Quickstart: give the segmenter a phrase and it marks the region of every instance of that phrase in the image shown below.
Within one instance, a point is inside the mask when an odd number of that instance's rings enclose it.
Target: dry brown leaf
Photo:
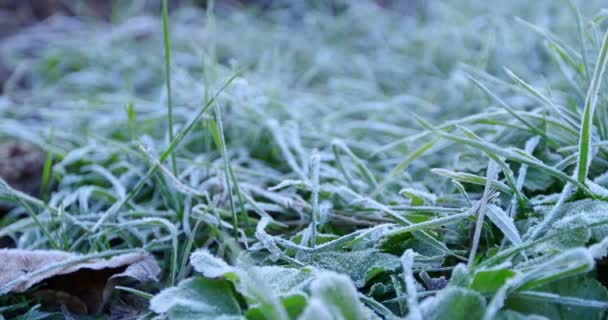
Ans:
[[[21,279],[9,292],[24,292],[36,285],[33,291],[36,296],[44,301],[51,302],[65,306],[73,312],[95,314],[101,312],[113,289],[122,278],[129,278],[141,281],[156,281],[160,270],[159,266],[153,256],[145,252],[128,253],[116,256],[106,260],[98,259],[89,260],[75,264],[60,266],[60,264],[76,259],[80,255],[61,251],[43,250],[32,251],[16,249],[5,249],[0,251],[0,288]],[[52,265],[58,265],[57,269],[48,267]]]

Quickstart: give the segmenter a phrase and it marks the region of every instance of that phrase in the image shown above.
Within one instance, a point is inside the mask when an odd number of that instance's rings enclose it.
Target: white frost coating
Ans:
[[[416,320],[422,320],[423,318],[419,306],[415,281],[412,269],[414,262],[414,258],[415,252],[408,248],[401,258],[402,263],[403,267],[404,277],[404,281],[406,285],[407,295],[407,300],[409,311],[408,319]]]
[[[350,320],[363,319],[367,318],[365,310],[358,297],[358,293],[350,278],[344,275],[331,272],[321,272],[310,285],[311,296],[321,299],[333,316],[331,319],[346,319]]]
[[[316,298],[312,298],[308,303],[307,307],[300,316],[297,320],[312,320],[331,319],[335,319],[332,314],[328,307],[324,304],[322,300]]]
[[[200,249],[195,252],[191,254],[190,262],[196,271],[209,278],[217,278],[229,273],[235,272],[235,268],[229,265],[224,261],[214,256],[206,249]]]
[[[182,281],[178,286],[165,289],[150,300],[150,309],[157,313],[167,313],[168,317],[173,320],[178,320],[201,319],[201,320],[222,318],[227,319],[242,319],[240,307],[232,294],[231,288],[227,282],[223,281],[211,280],[200,277],[195,277]]]
[[[261,267],[253,267],[260,280],[267,284],[272,289],[273,293],[281,296],[285,296],[303,292],[305,287],[307,287],[314,275],[314,269],[306,268],[297,269],[293,268],[288,268],[276,266],[265,266]]]
[[[486,214],[493,224],[497,226],[509,241],[516,245],[523,243],[521,237],[514,223],[512,218],[507,215],[501,208],[495,205],[489,204],[487,207]]]
[[[594,244],[589,247],[589,251],[594,259],[601,259],[608,256],[608,236],[601,241],[601,242]]]

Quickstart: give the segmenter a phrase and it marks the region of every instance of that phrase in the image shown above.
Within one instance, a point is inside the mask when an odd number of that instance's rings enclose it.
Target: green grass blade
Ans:
[[[604,36],[601,48],[599,53],[591,82],[589,86],[585,102],[582,120],[581,122],[579,140],[579,147],[578,151],[579,155],[576,171],[576,175],[579,183],[585,184],[591,161],[592,150],[591,146],[593,121],[599,92],[606,67],[608,54],[608,30]]]
[[[165,66],[166,88],[167,99],[168,133],[169,141],[173,141],[173,110],[171,86],[171,49],[168,16],[168,7],[167,0],[162,0],[162,16],[163,38],[165,57]],[[177,167],[175,153],[171,153],[171,165],[173,174],[177,176]]]

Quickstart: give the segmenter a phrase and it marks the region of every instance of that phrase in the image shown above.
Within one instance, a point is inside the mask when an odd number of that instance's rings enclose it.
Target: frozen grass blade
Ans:
[[[236,72],[233,76],[232,75],[208,102],[203,106],[191,120],[174,138],[170,143],[168,148],[163,152],[159,158],[160,163],[164,162],[180,143],[185,136],[189,133],[207,110],[215,101],[219,95],[241,72]],[[107,210],[103,213],[92,229],[93,232],[99,229],[106,219],[113,216],[131,199],[139,192],[147,181],[159,168],[159,167],[155,165],[150,168],[139,180],[126,197],[116,202]]]
[[[430,141],[421,146],[408,155],[407,157],[391,170],[377,186],[371,194],[372,198],[376,196],[382,192],[388,183],[407,168],[414,161],[422,156],[434,146],[435,146],[439,139],[435,137]]]
[[[477,211],[477,219],[471,248],[467,265],[469,269],[474,265],[477,252],[482,231],[485,213],[489,198],[491,194],[491,182],[496,180],[498,173],[499,169],[497,164],[492,160],[490,160],[487,170],[486,177],[487,181],[484,190],[483,194],[480,200],[480,204]]]
[[[546,165],[536,158],[528,154],[521,150],[515,148],[505,149],[486,141],[481,141],[440,132],[440,133],[444,138],[471,146],[480,150],[487,154],[498,155],[510,160],[518,162],[540,170],[561,180],[569,182],[585,191],[588,195],[594,195],[585,185],[580,183],[577,179],[565,174],[561,171]]]
[[[343,141],[339,140],[334,140],[332,144],[333,148],[341,149],[354,163],[360,174],[365,180],[369,187],[373,189],[378,187],[378,184],[374,176],[371,171],[360,158],[355,155],[352,151]]]
[[[168,16],[168,7],[167,0],[162,0],[162,17],[163,39],[165,58],[165,71],[166,83],[167,105],[168,127],[168,133],[169,141],[173,141],[173,108],[171,86],[171,49]],[[171,153],[171,166],[174,175],[177,175],[177,167],[175,154]]]
[[[230,208],[232,215],[232,222],[234,234],[234,239],[238,242],[239,231],[238,226],[238,216],[232,188],[230,170],[231,166],[228,157],[226,144],[224,135],[223,122],[219,105],[216,103],[214,108],[216,121],[212,124],[212,129],[215,142],[219,151],[222,156],[224,166],[223,171],[224,171],[225,187],[229,200]]]
[[[584,106],[583,115],[581,122],[580,129],[578,154],[579,154],[576,171],[576,175],[579,183],[585,185],[592,158],[592,150],[591,146],[593,122],[599,91],[601,87],[603,76],[606,69],[608,50],[608,30],[604,36],[600,51],[597,59],[595,68],[591,82],[589,86]]]
[[[573,13],[575,17],[577,25],[578,37],[579,43],[581,50],[581,55],[584,67],[585,75],[585,79],[588,80],[590,75],[590,70],[589,63],[587,57],[587,43],[585,39],[583,23],[581,13],[578,7],[573,0],[566,0]]]
[[[418,294],[415,283],[415,279],[412,270],[414,259],[415,254],[413,250],[407,249],[401,258],[404,276],[404,281],[406,286],[408,307],[409,310],[408,319],[415,320],[422,320],[423,318],[419,305],[417,296]]]
[[[498,103],[503,108],[521,122],[533,132],[538,135],[542,136],[547,142],[555,147],[559,147],[559,144],[550,137],[544,131],[533,124],[524,118],[520,116],[516,110],[515,110],[502,99],[495,94],[491,91],[484,85],[480,82],[471,76],[467,75],[471,81],[483,91]]]
[[[318,154],[314,154],[311,158],[310,162],[311,164],[311,201],[312,205],[311,220],[310,233],[311,235],[310,244],[313,249],[317,246],[317,231],[319,215],[319,185],[320,163],[320,157]]]

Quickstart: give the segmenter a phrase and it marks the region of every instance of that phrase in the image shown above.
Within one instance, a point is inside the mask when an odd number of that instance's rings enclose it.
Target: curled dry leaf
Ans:
[[[113,289],[121,279],[130,278],[139,281],[156,281],[160,270],[159,266],[153,256],[145,252],[138,252],[119,255],[106,260],[100,259],[92,259],[73,264],[67,262],[79,258],[79,255],[60,251],[42,250],[31,251],[16,249],[5,249],[0,251],[0,293],[15,292],[24,292],[33,287],[33,293],[43,301],[55,304],[64,305],[73,312],[93,314],[101,312]],[[56,264],[56,268],[49,267]]]

